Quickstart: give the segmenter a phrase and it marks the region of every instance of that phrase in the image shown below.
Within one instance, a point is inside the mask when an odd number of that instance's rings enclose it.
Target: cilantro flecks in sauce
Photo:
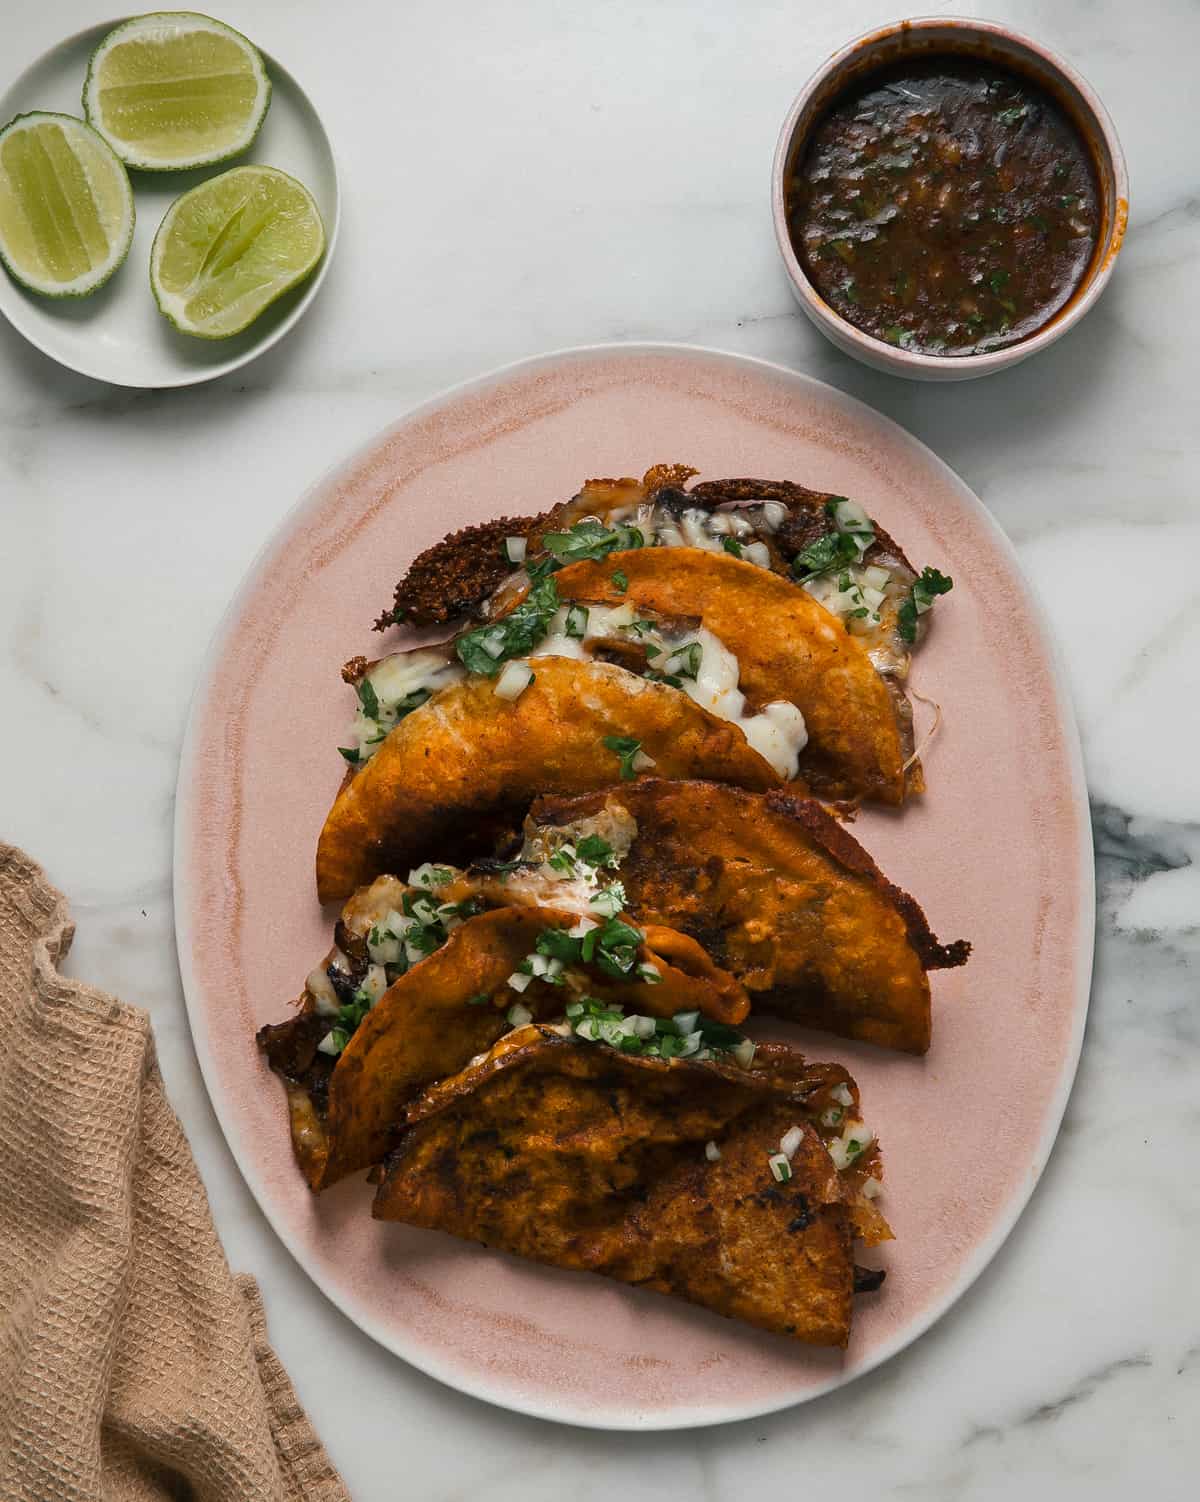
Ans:
[[[1007,346],[1033,335],[1066,302],[1084,277],[1098,241],[1101,213],[1096,172],[1081,133],[1045,91],[1016,73],[960,58],[946,57],[880,70],[842,96],[818,125],[787,182],[787,214],[793,246],[817,292],[846,320],[877,339],[927,354],[966,355]]]

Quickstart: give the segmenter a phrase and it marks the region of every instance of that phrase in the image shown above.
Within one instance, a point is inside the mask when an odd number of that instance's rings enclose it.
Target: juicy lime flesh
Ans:
[[[113,251],[109,227],[118,222],[121,210],[115,185],[106,193],[102,173],[90,178],[60,124],[48,123],[10,133],[0,144],[0,168],[6,181],[0,193],[0,229],[17,268],[36,273],[43,280],[66,285],[105,264]]]
[[[308,195],[294,183],[260,175],[249,169],[238,169],[205,185],[182,200],[156,263],[156,279],[161,291],[181,304],[176,320],[211,333],[242,328],[298,277],[312,267],[323,248],[323,229]]]
[[[243,47],[231,38],[209,32],[197,31],[163,40],[133,38],[115,44],[101,60],[96,97],[99,119],[108,133],[124,143],[142,148],[147,155],[166,160],[218,155],[242,141],[253,117],[260,85]]]

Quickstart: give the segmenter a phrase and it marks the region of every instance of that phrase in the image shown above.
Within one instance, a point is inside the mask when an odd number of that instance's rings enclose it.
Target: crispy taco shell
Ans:
[[[902,691],[883,679],[866,651],[838,619],[803,590],[769,570],[730,556],[689,548],[649,548],[612,554],[601,560],[571,564],[554,575],[561,599],[619,604],[625,601],[664,616],[700,615],[704,626],[722,641],[740,662],[740,689],[756,709],[779,699],[794,703],[803,714],[809,739],[800,756],[799,782],[819,796],[835,800],[868,799],[894,805],[923,787],[918,761],[911,761],[911,715]]]
[[[605,786],[617,779],[621,758],[603,743],[607,736],[633,737],[655,764],[656,775],[672,778],[702,777],[760,789],[779,784],[779,776],[730,723],[713,716],[673,688],[640,678],[608,664],[547,657],[536,660],[536,680],[513,702],[497,697],[492,680],[473,676],[441,690],[392,730],[371,760],[344,783],[321,832],[315,863],[319,900],[342,900],[381,872],[483,849],[499,828],[521,816],[538,792],[577,793]]]
[[[886,1223],[860,1191],[865,1178],[879,1175],[876,1149],[854,1170],[839,1174],[814,1124],[836,1085],[854,1088],[844,1069],[806,1063],[791,1050],[766,1048],[762,1070],[633,1057],[531,1025],[508,1036],[485,1058],[415,1101],[385,1165],[374,1206],[375,1217],[443,1231],[557,1267],[596,1273],[693,1302],[721,1314],[809,1343],[844,1347],[849,1337],[856,1275],[852,1249],[856,1233],[873,1242],[890,1237]],[[802,1130],[788,1182],[776,1183],[767,1160],[794,1125]]]
[[[971,947],[964,940],[945,946],[935,938],[917,901],[888,881],[864,848],[816,802],[778,789],[760,795],[709,783],[649,780],[588,797],[539,799],[531,810],[530,827],[565,825],[590,817],[607,804],[625,808],[637,822],[638,834],[618,871],[634,921],[665,924],[699,941],[717,963],[737,977],[750,993],[755,1013],[770,1013],[845,1036],[912,1053],[925,1053],[930,1043],[931,1020],[928,970],[963,965]]]

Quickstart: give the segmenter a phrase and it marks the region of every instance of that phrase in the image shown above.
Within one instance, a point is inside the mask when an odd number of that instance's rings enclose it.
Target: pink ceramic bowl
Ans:
[[[1111,120],[1097,95],[1076,71],[1037,42],[995,22],[931,16],[901,21],[862,35],[831,56],[811,78],[794,101],[780,133],[772,172],[772,205],[777,242],[796,298],[809,318],[840,349],[878,370],[921,380],[963,380],[1009,368],[1051,344],[1075,325],[1096,302],[1108,281],[1124,237],[1128,215],[1128,182],[1123,152]],[[1006,65],[1032,78],[1065,108],[1089,144],[1099,177],[1104,216],[1096,252],[1083,280],[1066,304],[1035,335],[1004,348],[974,355],[944,356],[920,353],[885,343],[855,328],[826,303],[809,280],[790,240],[785,211],[784,186],[816,123],[843,89],[881,66],[898,61],[951,52]]]

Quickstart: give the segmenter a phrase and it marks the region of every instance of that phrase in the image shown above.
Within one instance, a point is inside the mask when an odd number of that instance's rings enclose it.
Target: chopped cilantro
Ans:
[[[620,759],[620,776],[622,780],[632,780],[636,777],[635,761],[642,750],[642,743],[634,738],[611,735],[603,737],[602,743],[606,748],[615,752]]]
[[[567,930],[548,928],[543,930],[536,940],[535,947],[537,953],[555,959],[561,960],[564,964],[577,962],[581,958],[582,939],[571,935]]]
[[[507,616],[495,623],[476,628],[463,634],[456,642],[456,653],[469,671],[490,678],[496,676],[504,662],[516,657],[527,656],[546,635],[550,621],[560,604],[557,587],[552,577],[543,577],[533,584],[524,600]]]
[[[581,640],[585,638],[590,613],[587,607],[579,604],[571,604],[567,610],[564,628],[566,636]]]
[[[576,858],[594,867],[615,867],[618,863],[612,846],[600,836],[592,834],[585,836],[576,843]]]
[[[615,551],[633,550],[645,546],[645,537],[638,528],[623,525],[608,527],[593,517],[577,523],[566,532],[548,533],[543,536],[542,544],[557,561],[559,565],[584,560],[598,560]]]
[[[356,765],[360,762],[361,758],[358,748],[337,747],[339,752],[350,765]]]
[[[357,685],[357,692],[364,714],[369,718],[377,718],[379,713],[379,705],[377,695],[369,677],[364,676]]]
[[[623,570],[616,570],[611,576],[613,585],[619,593],[624,593],[628,590],[628,575]]]
[[[858,562],[859,548],[851,534],[835,530],[822,535],[800,552],[792,561],[792,571],[800,579],[814,578],[847,563]]]
[[[726,536],[723,540],[722,545],[725,551],[729,553],[736,558],[742,559],[743,555],[743,548],[742,544],[731,536]]]
[[[693,641],[671,652],[668,665],[673,667],[673,676],[695,680],[699,672],[703,655],[703,648],[700,642]]]
[[[621,979],[630,975],[636,966],[638,948],[645,938],[641,931],[613,916],[599,930],[592,930],[584,936],[584,956],[586,960],[587,940],[594,939],[593,952],[594,962],[601,971],[615,978]]]
[[[490,1002],[491,998],[488,993],[479,993],[466,999],[466,1005],[475,1006],[481,1006],[486,1005]]]
[[[933,567],[926,567],[921,575],[914,583],[907,599],[903,601],[897,613],[897,631],[902,640],[909,643],[915,642],[916,638],[918,617],[932,606],[936,597],[949,591],[953,586],[953,580]]]

